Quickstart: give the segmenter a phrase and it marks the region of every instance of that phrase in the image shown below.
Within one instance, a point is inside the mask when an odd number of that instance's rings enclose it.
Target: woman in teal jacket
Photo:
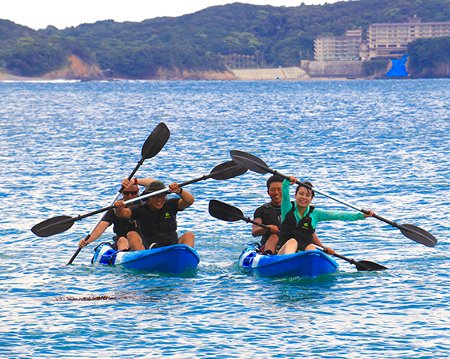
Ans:
[[[338,220],[343,221],[350,221],[363,220],[367,217],[371,216],[375,213],[369,210],[367,214],[359,212],[338,211],[322,210],[310,205],[314,195],[314,191],[303,186],[299,185],[296,190],[295,195],[295,202],[290,202],[289,186],[293,184],[298,180],[294,177],[290,175],[289,180],[284,180],[282,186],[281,223],[278,246],[278,254],[286,254],[295,253],[300,250],[315,250],[316,246],[324,247],[317,236],[313,236],[317,223],[324,221]],[[325,251],[330,254],[334,254],[334,251],[330,248],[325,247]],[[303,182],[309,186],[314,187],[308,182]]]

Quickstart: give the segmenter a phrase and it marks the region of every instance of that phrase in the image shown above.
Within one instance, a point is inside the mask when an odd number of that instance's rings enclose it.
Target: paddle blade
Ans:
[[[229,205],[223,202],[216,200],[210,200],[209,205],[209,211],[210,215],[214,217],[225,221],[232,222],[240,220],[244,218],[243,213],[237,208]]]
[[[236,150],[230,150],[230,154],[233,159],[235,163],[252,171],[260,174],[264,174],[268,172],[272,172],[268,167],[266,163],[259,158],[255,156],[245,152]]]
[[[37,224],[37,225],[33,226],[31,230],[36,236],[41,237],[46,237],[54,235],[65,231],[72,227],[73,224],[76,219],[71,217],[62,215],[62,216],[53,217]]]
[[[389,269],[379,264],[374,262],[368,261],[362,260],[364,261],[358,261],[353,264],[355,264],[358,271],[373,271],[384,270]]]
[[[141,151],[142,159],[148,159],[153,157],[160,152],[168,140],[170,136],[170,132],[167,126],[163,122],[159,123],[148,137],[143,146]]]
[[[216,180],[224,180],[236,177],[241,175],[248,171],[247,170],[247,169],[237,164],[233,161],[229,161],[218,165],[214,168],[213,169],[210,174],[210,177]]]
[[[437,240],[432,234],[421,228],[414,225],[408,224],[403,224],[398,227],[403,234],[408,238],[419,243],[429,247],[433,247],[437,244]]]

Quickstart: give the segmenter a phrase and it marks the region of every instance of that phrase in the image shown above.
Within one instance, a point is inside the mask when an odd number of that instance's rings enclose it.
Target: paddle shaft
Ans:
[[[330,255],[339,258],[347,262],[356,266],[358,270],[368,271],[377,270],[382,270],[387,269],[387,268],[377,263],[369,261],[357,261],[351,258],[346,257],[338,253],[335,252]],[[249,222],[270,230],[270,228],[266,225],[253,221],[248,218],[244,219]],[[328,254],[325,249],[325,248],[316,244],[314,244],[317,248],[318,249]]]
[[[179,188],[199,181],[208,179],[218,174],[227,171],[225,170],[215,172],[201,177],[184,182],[179,184]],[[114,208],[114,204],[119,196],[123,189],[122,187],[119,192],[115,196],[113,200],[111,201],[109,206],[101,209],[94,213],[92,215],[106,211],[112,208]],[[131,179],[137,171],[140,166],[143,163],[144,159],[143,157],[128,178],[128,180],[132,180]],[[139,199],[144,199],[150,197],[148,194],[134,199],[129,200],[125,202],[126,204],[131,203]],[[89,238],[92,233],[102,220],[102,216],[97,222],[92,231],[85,238],[85,240],[89,239]],[[154,193],[153,191],[154,195],[161,194],[165,192],[169,192],[171,191],[167,188]],[[88,216],[86,215],[82,216],[78,216],[76,220],[80,220]]]
[[[269,226],[262,223],[259,223],[255,221],[248,217],[242,216],[241,219],[248,223],[251,223],[266,229],[270,231],[270,227]]]
[[[369,271],[374,270],[382,270],[387,269],[387,268],[377,263],[369,261],[357,261],[351,258],[349,258],[335,252],[330,254],[335,257],[339,258],[348,262],[356,266],[358,270],[365,270]],[[253,221],[248,218],[244,219],[248,222],[252,223],[267,229],[270,230],[270,228],[266,225]],[[328,254],[325,249],[325,248],[316,244],[314,244],[317,248],[317,249],[322,251],[323,252]]]
[[[270,227],[262,223],[259,223],[253,220],[252,220],[248,217],[243,217],[242,219],[249,223],[251,223],[259,226],[268,230],[270,230]],[[356,263],[354,260],[350,259],[336,253],[332,254],[339,258],[349,261],[351,263],[355,262]],[[325,252],[325,248],[317,245],[318,244],[313,244],[321,250]]]
[[[212,212],[210,207],[210,213],[213,214],[217,218],[225,220],[225,218],[220,214],[225,213],[232,217],[240,219],[253,224],[257,225],[270,231],[270,227],[262,223],[259,223],[249,218],[244,216],[241,210],[237,208],[222,202],[214,200],[212,200],[209,205],[214,204],[215,210],[216,211]],[[383,270],[387,268],[377,263],[369,261],[356,261],[334,252],[331,255],[344,260],[356,266],[358,270],[369,270],[367,271],[376,270]],[[326,253],[325,248],[314,244],[318,249]]]
[[[333,200],[344,205],[361,212],[365,214],[369,214],[369,211],[359,208],[351,204],[319,190],[318,189],[296,179],[296,183],[301,186],[305,187]],[[395,222],[382,217],[376,214],[373,214],[372,217],[384,222],[390,225],[403,231],[409,232],[419,236],[429,241],[430,238],[419,232],[415,230],[401,225]],[[266,171],[281,177],[287,180],[290,180],[290,177],[268,167],[265,167]],[[421,244],[427,245],[426,242]]]
[[[346,257],[335,252],[335,253],[331,254],[336,257],[346,261],[352,264],[356,265],[359,263],[353,259],[349,258]],[[316,245],[317,248],[322,251],[326,253],[325,248]]]
[[[270,227],[269,226],[262,223],[257,222],[249,218],[242,215],[237,214],[236,212],[238,209],[238,208],[227,205],[228,206],[231,208],[232,208],[236,211],[230,212],[232,211],[228,212],[233,214],[232,215],[243,220],[248,223],[251,223],[266,229],[270,231]],[[351,259],[349,259],[340,255],[336,254],[336,257],[338,257],[342,259],[349,260]],[[223,209],[222,207],[222,211],[227,211]],[[323,249],[325,248],[321,247],[323,251],[325,250]],[[315,245],[318,247],[320,246]]]
[[[179,184],[179,187],[181,187],[198,182],[204,180],[208,179],[212,177],[212,174],[208,174],[210,175],[204,175],[201,177],[187,181],[183,182]],[[221,171],[224,172],[226,171]]]
[[[61,216],[55,217],[42,222],[34,226],[32,230],[34,234],[40,237],[47,237],[68,230],[74,222],[93,215],[115,208],[113,204],[112,205],[84,214],[75,217]],[[237,165],[232,160],[215,167],[209,175],[205,175],[195,179],[184,182],[179,185],[180,187],[209,178],[212,178],[218,180],[223,180],[241,175],[246,171],[246,169]],[[171,192],[169,188],[163,188],[163,189],[132,199],[125,201],[125,205],[154,196]]]
[[[83,219],[94,215],[100,213],[116,208],[117,207],[113,204],[106,207],[84,214],[69,218],[65,220],[58,222],[57,224],[60,225],[73,222],[78,221]],[[170,192],[170,188],[165,188],[160,190],[140,196],[123,202],[125,203],[123,204],[127,205],[137,201],[161,194],[165,193]],[[52,227],[56,224],[52,224],[47,227],[41,228],[40,231],[43,231],[48,228]]]

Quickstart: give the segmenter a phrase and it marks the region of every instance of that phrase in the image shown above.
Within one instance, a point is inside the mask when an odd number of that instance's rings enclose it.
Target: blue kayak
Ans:
[[[263,277],[302,277],[313,278],[320,275],[333,273],[337,271],[339,265],[330,256],[319,250],[300,251],[294,254],[278,255],[264,255],[258,252],[258,248],[257,244],[251,244],[244,249],[239,258],[239,265],[242,270],[248,273]]]
[[[97,264],[113,266],[119,266],[130,269],[154,273],[176,275],[192,273],[196,271],[200,260],[198,253],[190,246],[183,244],[178,244],[152,249],[137,251],[128,251],[126,252],[114,250],[110,243],[102,243],[94,249],[94,255],[92,259],[92,264]]]

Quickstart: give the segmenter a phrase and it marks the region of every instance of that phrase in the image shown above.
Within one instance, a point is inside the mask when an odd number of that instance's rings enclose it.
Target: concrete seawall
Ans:
[[[235,69],[231,70],[232,72],[238,80],[308,80],[309,76],[305,71],[298,67],[281,67],[277,68],[255,69]]]
[[[332,61],[328,62],[318,61],[302,61],[299,67],[284,67],[260,69],[234,69],[230,70],[238,80],[308,80],[335,79],[363,78],[362,69],[363,61]]]
[[[312,77],[348,77],[353,78],[362,77],[362,61],[301,61],[300,68],[306,72]]]

